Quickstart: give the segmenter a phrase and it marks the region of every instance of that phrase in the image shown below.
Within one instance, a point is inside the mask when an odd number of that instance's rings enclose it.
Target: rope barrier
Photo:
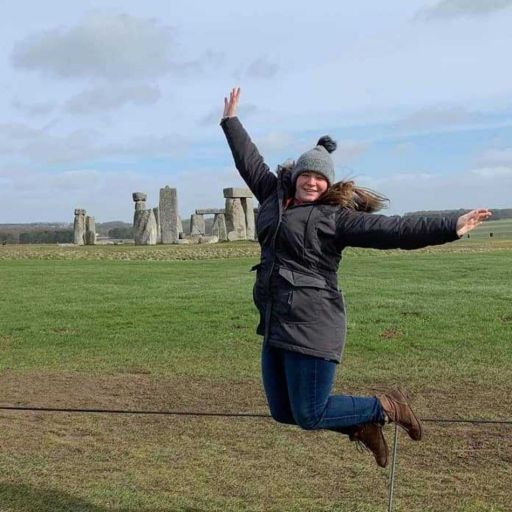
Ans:
[[[35,406],[0,406],[0,410],[9,411],[31,412],[80,413],[109,414],[151,415],[182,416],[230,417],[265,418],[271,418],[270,414],[247,412],[214,412],[192,411],[184,411],[172,410],[168,411],[150,410],[124,409],[75,408],[41,407]],[[451,418],[420,418],[420,421],[427,423],[456,423],[487,424],[512,425],[512,419],[508,420],[490,420],[474,418],[467,419]]]
[[[455,419],[457,418],[452,419],[432,418],[420,418],[421,422],[442,423],[464,423],[487,424],[512,424],[512,420],[495,420],[473,419]]]
[[[150,410],[82,408],[69,408],[47,407],[25,406],[0,406],[0,411],[29,412],[66,413],[82,413],[128,415],[153,415],[176,416],[207,417],[231,417],[254,418],[271,418],[270,414],[246,412],[214,412],[192,411],[182,411],[172,410],[168,411]],[[489,420],[473,418],[471,419],[447,418],[419,418],[422,422],[446,424],[462,423],[463,424],[481,424],[512,425],[512,420]],[[395,424],[391,467],[389,480],[388,512],[392,512],[395,482],[398,441],[398,426]]]
[[[209,412],[193,411],[169,411],[147,410],[102,409],[63,408],[49,407],[15,406],[0,406],[0,410],[11,411],[40,412],[55,412],[78,413],[111,414],[147,415],[186,416],[198,416],[221,417],[247,417],[270,418],[270,414],[250,413]]]

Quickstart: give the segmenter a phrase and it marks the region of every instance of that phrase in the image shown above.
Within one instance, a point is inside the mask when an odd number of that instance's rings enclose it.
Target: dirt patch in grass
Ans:
[[[6,512],[23,510],[44,512],[79,509],[97,512],[202,511],[363,511],[386,511],[388,470],[379,470],[368,453],[359,453],[346,437],[333,432],[308,432],[276,423],[266,418],[227,418],[183,416],[152,416],[52,413],[19,413],[0,411],[0,498]],[[506,511],[509,504],[509,490],[512,485],[512,430],[494,425],[441,424],[425,423],[425,440],[415,444],[401,431],[399,436],[398,467],[394,510]],[[108,375],[17,373],[7,371],[0,376],[1,403],[84,407],[267,413],[259,380],[223,380],[167,378],[136,374]],[[502,414],[512,407],[510,395],[504,396],[505,390],[484,388],[476,382],[452,383],[450,388],[426,387],[412,396],[415,409],[420,416],[458,416]],[[385,434],[391,447],[393,429],[386,425]],[[362,392],[344,387],[346,392]]]
[[[0,405],[29,405],[44,407],[132,409],[168,411],[173,410],[215,412],[249,412],[259,414],[269,414],[260,379],[213,379],[194,377],[176,377],[154,376],[133,368],[129,374],[95,375],[76,373],[15,372],[7,370],[0,374]],[[417,414],[423,418],[480,419],[497,420],[510,419],[506,412],[512,410],[512,395],[509,384],[483,385],[479,382],[467,381],[438,382],[409,389],[410,399]],[[341,368],[335,388],[336,393],[367,395],[395,386],[396,382],[374,381],[347,382]]]
[[[11,347],[14,340],[14,337],[9,335],[1,335],[0,333],[0,350],[5,349]]]
[[[401,311],[401,315],[406,316],[420,317],[421,315],[422,314],[418,311]]]
[[[404,334],[402,329],[395,327],[390,327],[381,332],[379,336],[381,339],[388,340],[399,338]]]
[[[240,411],[267,412],[259,380],[227,381],[192,378],[179,378],[153,377],[133,368],[130,374],[114,375],[88,375],[77,373],[23,373],[4,371],[0,376],[0,403],[5,404],[83,408],[102,408],[160,410],[181,410],[215,412],[219,410],[235,412]]]

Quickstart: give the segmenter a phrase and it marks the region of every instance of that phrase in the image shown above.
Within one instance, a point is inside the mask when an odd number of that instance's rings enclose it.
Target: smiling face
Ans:
[[[319,199],[327,190],[329,185],[327,179],[322,175],[318,173],[310,171],[302,172],[297,178],[296,185],[295,199],[301,202],[313,202]]]

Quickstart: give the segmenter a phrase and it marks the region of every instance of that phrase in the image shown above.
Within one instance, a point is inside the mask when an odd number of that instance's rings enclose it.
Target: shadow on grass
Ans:
[[[129,507],[116,508],[111,506],[107,508],[95,505],[82,499],[60,491],[45,489],[35,488],[24,485],[17,485],[0,483],[0,510],[12,512],[155,512],[155,508],[147,509],[142,509],[138,506],[133,508]],[[158,508],[158,512],[206,512],[206,509],[192,507],[178,508]]]
[[[18,485],[0,484],[0,499],[3,509],[15,512],[103,512],[108,512],[108,509],[94,505],[74,496],[59,491],[44,489],[33,488],[25,485]]]

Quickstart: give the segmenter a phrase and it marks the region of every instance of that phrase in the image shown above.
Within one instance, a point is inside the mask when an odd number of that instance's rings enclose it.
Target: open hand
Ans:
[[[224,107],[223,118],[236,116],[236,112],[238,105],[240,94],[240,87],[232,89],[229,95],[229,100],[225,96],[224,101]]]
[[[472,230],[477,226],[490,217],[493,213],[488,209],[475,209],[463,215],[458,218],[456,228],[458,237],[460,237]]]

